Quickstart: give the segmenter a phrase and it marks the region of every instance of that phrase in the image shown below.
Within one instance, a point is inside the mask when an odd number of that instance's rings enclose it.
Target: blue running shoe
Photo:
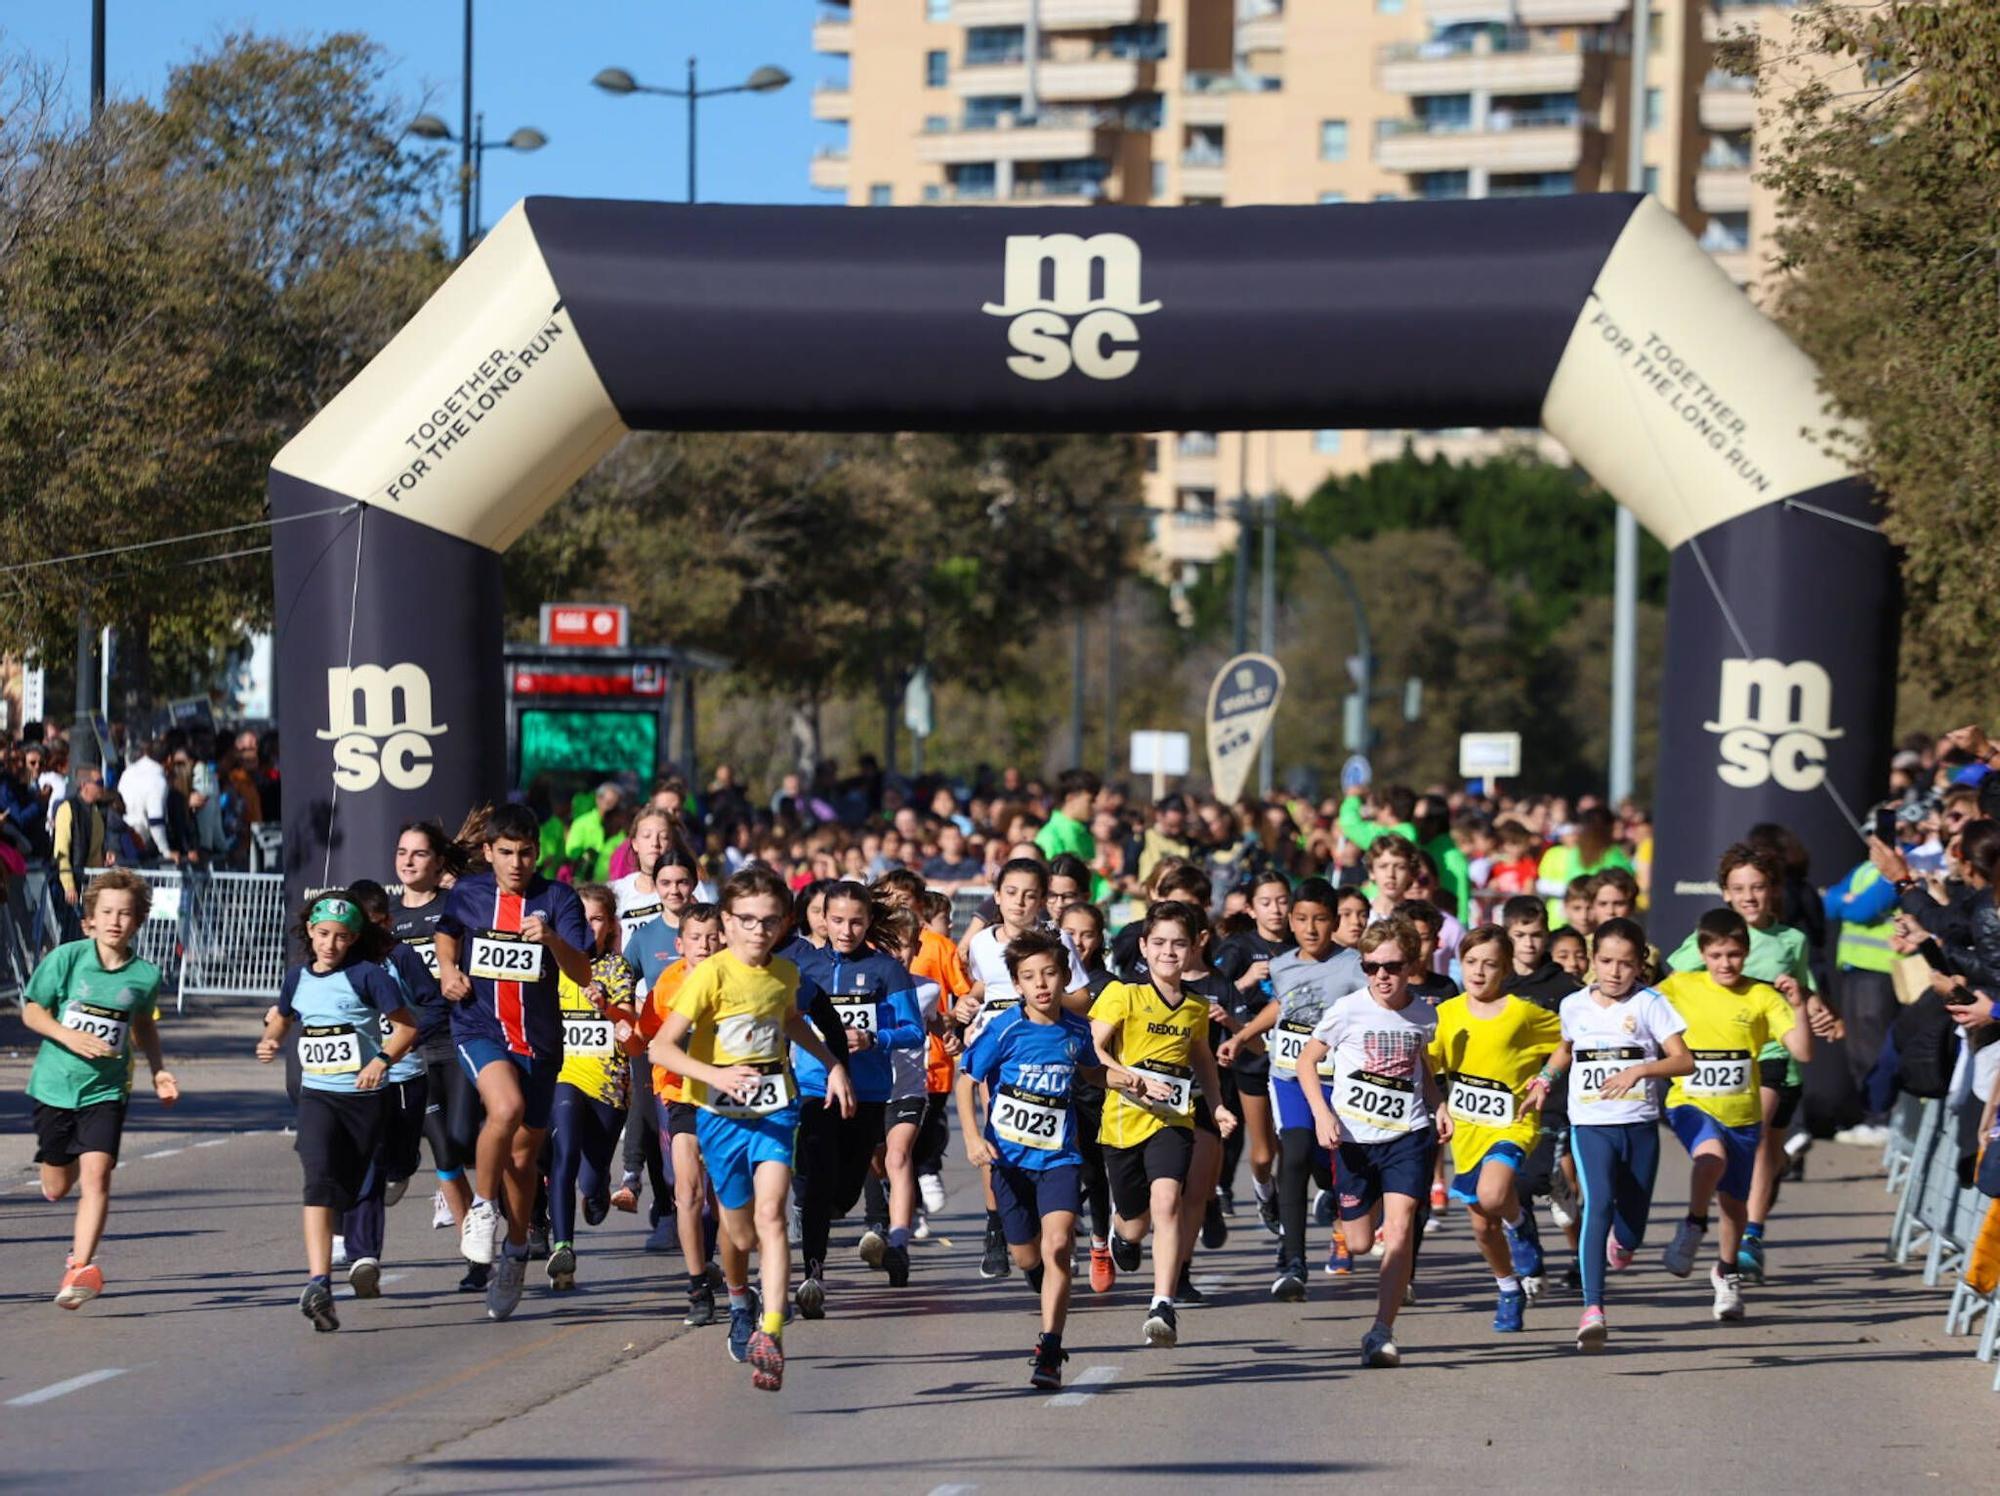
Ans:
[[[754,1289],[749,1293],[749,1305],[743,1308],[731,1307],[727,1346],[729,1356],[734,1362],[742,1363],[747,1359],[751,1337],[758,1330],[761,1305],[758,1293]]]
[[[1766,1263],[1764,1238],[1746,1236],[1740,1243],[1737,1259],[1738,1272],[1746,1280],[1760,1285],[1765,1281]]]
[[[1514,1333],[1523,1331],[1527,1296],[1523,1290],[1511,1290],[1498,1293],[1492,1329],[1500,1333]]]
[[[1523,1210],[1518,1224],[1504,1226],[1514,1274],[1524,1277],[1540,1277],[1544,1268],[1543,1255],[1532,1213]]]
[[[1352,1270],[1352,1259],[1343,1239],[1336,1237],[1331,1245],[1328,1258],[1324,1267],[1325,1274],[1329,1276],[1349,1276]]]

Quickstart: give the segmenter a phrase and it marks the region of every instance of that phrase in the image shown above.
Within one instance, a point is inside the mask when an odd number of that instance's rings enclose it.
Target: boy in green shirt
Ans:
[[[133,1041],[146,1053],[156,1096],[171,1107],[180,1095],[173,1076],[164,1070],[154,1016],[162,977],[157,967],[132,955],[132,945],[149,912],[150,890],[142,878],[126,869],[112,869],[91,882],[82,895],[83,923],[89,938],[58,946],[36,969],[24,990],[23,1023],[42,1040],[27,1086],[33,1106],[44,1198],[60,1202],[81,1180],[72,1247],[55,1303],[75,1310],[103,1291],[103,1275],[93,1259],[105,1228],[112,1171],[116,1163],[129,1098]]]

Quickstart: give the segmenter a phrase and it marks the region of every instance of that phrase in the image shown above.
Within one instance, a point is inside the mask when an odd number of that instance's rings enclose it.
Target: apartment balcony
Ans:
[[[1257,53],[1281,51],[1285,44],[1285,15],[1282,5],[1269,3],[1246,7],[1247,13],[1240,16],[1235,28],[1235,51],[1239,56]]]
[[[1420,119],[1385,120],[1379,123],[1375,149],[1376,163],[1386,171],[1409,173],[1485,168],[1492,173],[1573,172],[1582,161],[1585,131],[1595,129],[1594,123],[1578,112],[1560,111],[1511,113],[1495,110],[1484,129],[1474,129],[1459,121],[1434,123]]]
[[[1213,491],[1216,487],[1218,462],[1216,439],[1211,435],[1186,434],[1176,442],[1173,455],[1172,477],[1176,486]]]
[[[1157,58],[1138,55],[1120,55],[1107,49],[1084,55],[1047,55],[1034,68],[1035,91],[1041,100],[1055,102],[1083,102],[1121,99],[1141,90],[1144,66]],[[1025,58],[1016,54],[987,60],[968,60],[951,69],[951,88],[962,97],[1019,96],[1028,93],[1028,70]]]
[[[1568,466],[1571,459],[1565,447],[1538,429],[1516,428],[1493,429],[1459,428],[1427,431],[1379,430],[1369,432],[1367,442],[1369,455],[1379,460],[1400,456],[1406,445],[1420,459],[1429,460],[1440,457],[1455,463],[1478,463],[1509,455],[1532,455],[1559,466]]]
[[[1190,562],[1202,565],[1213,564],[1234,543],[1235,525],[1222,518],[1213,509],[1197,508],[1160,512],[1153,521],[1152,537],[1157,554],[1167,562]]]
[[[1211,151],[1191,152],[1183,153],[1180,162],[1178,180],[1180,193],[1185,198],[1220,198],[1224,195],[1227,181],[1226,158],[1219,153]]]
[[[851,120],[853,100],[851,91],[846,85],[822,82],[815,88],[812,104],[812,118],[817,121],[833,123],[844,123]]]
[[[1105,182],[1065,178],[1050,179],[1016,179],[1009,191],[1003,194],[993,185],[946,187],[935,201],[958,206],[1008,206],[1087,207],[1103,203],[1108,196]]]
[[[1703,212],[1713,214],[1745,212],[1749,209],[1752,189],[1750,164],[1747,159],[1704,157],[1696,174],[1695,187],[1696,203]]]
[[[1754,128],[1756,116],[1755,80],[1712,69],[1704,79],[1698,101],[1699,120],[1704,129],[1720,132],[1739,132]]]
[[[1145,0],[1037,0],[955,0],[951,12],[951,23],[963,26],[1023,26],[1029,20],[1031,9],[1038,11],[1038,22],[1043,31],[1095,29],[1136,23],[1148,18]]]
[[[1508,20],[1513,12],[1508,0],[1424,0],[1423,11],[1425,18],[1435,27],[1474,23],[1489,23]]]
[[[842,148],[826,147],[816,153],[809,167],[809,185],[816,190],[846,192],[850,181],[850,164],[846,150]]]
[[[845,15],[822,14],[812,27],[812,46],[815,53],[845,55],[851,52],[853,30],[851,19]]]
[[[1378,80],[1384,91],[1416,95],[1460,94],[1481,91],[1505,95],[1581,92],[1585,80],[1586,42],[1575,33],[1560,35],[1522,33],[1498,38],[1482,35],[1461,41],[1402,42],[1383,47],[1379,55]]]
[[[1593,25],[1629,20],[1631,0],[1515,0],[1513,13],[1516,23],[1524,26]]]
[[[998,120],[960,123],[943,130],[926,131],[918,140],[917,159],[931,164],[950,165],[991,161],[1064,161],[1103,157],[1108,153],[1107,132],[1115,127],[1115,116],[1105,111],[1064,110],[1044,112],[1030,120],[1003,114]]]

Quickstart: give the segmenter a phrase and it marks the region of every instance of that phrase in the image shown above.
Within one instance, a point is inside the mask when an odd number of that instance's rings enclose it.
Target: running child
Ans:
[[[1230,1031],[1239,1033],[1258,1012],[1274,1000],[1270,963],[1294,946],[1289,920],[1291,885],[1286,875],[1273,869],[1254,875],[1247,890],[1253,929],[1224,940],[1216,950],[1213,964],[1217,975],[1229,984],[1233,997],[1223,1004]],[[1235,1047],[1226,1068],[1234,1079],[1243,1126],[1232,1140],[1231,1152],[1239,1146],[1249,1155],[1253,1191],[1263,1226],[1274,1236],[1282,1234],[1274,1183],[1277,1144],[1269,1085],[1272,1064],[1263,1040],[1254,1037]],[[1234,1175],[1233,1159],[1224,1163],[1225,1188]]]
[[[162,975],[153,964],[133,955],[133,944],[149,913],[151,889],[137,873],[115,867],[88,881],[80,895],[85,938],[59,945],[36,967],[23,992],[22,1024],[41,1040],[26,1089],[33,1104],[42,1191],[46,1200],[58,1203],[81,1184],[70,1252],[54,1303],[72,1311],[102,1293],[105,1279],[95,1257],[105,1228],[111,1184],[129,1104],[134,1043],[146,1056],[156,1097],[169,1108],[179,1099],[179,1086],[163,1064],[155,1016]]]
[[[1090,1287],[1094,1294],[1109,1293],[1115,1285],[1117,1268],[1110,1248],[1112,1207],[1100,1130],[1106,1094],[1099,1066],[1079,1067],[1072,1086],[1072,1101],[1082,1161],[1082,1196],[1090,1227]],[[1060,933],[1067,938],[1085,972],[1092,1002],[1116,979],[1105,965],[1106,929],[1103,911],[1093,904],[1078,902],[1065,911],[1059,923]]]
[[[951,899],[927,889],[920,874],[908,869],[892,869],[877,879],[871,891],[878,900],[913,913],[921,921],[916,956],[905,963],[919,988],[928,982],[938,987],[938,1007],[924,1053],[924,1083],[922,1107],[911,1098],[891,1106],[888,1129],[888,1158],[893,1162],[902,1148],[909,1149],[924,1213],[940,1215],[948,1202],[940,1171],[948,1132],[946,1117],[959,1043],[949,1020],[950,1010],[972,985],[956,943],[950,939]],[[929,1233],[925,1216],[920,1213],[913,1234],[920,1238]],[[892,1063],[906,1065],[907,1058],[899,1054]],[[914,1132],[904,1134],[914,1117]]]
[[[912,964],[921,960],[923,927],[910,907],[877,901],[870,933],[883,951],[911,973],[910,997],[923,1032],[921,1044],[889,1050],[891,1085],[885,1116],[885,1138],[878,1162],[886,1197],[882,1206],[888,1229],[880,1263],[894,1288],[906,1285],[909,1274],[909,1244],[916,1234],[918,1193],[915,1148],[928,1102],[929,1046],[941,1024],[941,988],[937,981],[917,976]]]

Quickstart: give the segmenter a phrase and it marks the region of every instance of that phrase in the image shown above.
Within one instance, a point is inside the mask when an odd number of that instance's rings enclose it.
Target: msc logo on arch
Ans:
[[[429,739],[448,730],[433,722],[432,685],[426,670],[406,661],[389,667],[372,664],[328,669],[329,728],[318,731],[317,738],[333,742],[334,784],[340,791],[364,792],[385,781],[391,788],[408,791],[422,788],[434,773]]]
[[[1816,662],[1741,658],[1722,661],[1717,719],[1703,724],[1720,738],[1718,778],[1735,789],[1754,789],[1774,780],[1781,789],[1802,793],[1819,788],[1826,779],[1827,744],[1844,736],[1844,730],[1832,726],[1832,683],[1828,672]]]
[[[1003,301],[983,304],[985,314],[1010,319],[1008,343],[1016,352],[1006,360],[1011,371],[1023,379],[1050,380],[1074,370],[1094,380],[1115,380],[1130,374],[1139,360],[1137,317],[1159,310],[1160,302],[1142,300],[1141,251],[1126,234],[1103,233],[1084,238],[1073,234],[1009,235],[1006,241]]]

